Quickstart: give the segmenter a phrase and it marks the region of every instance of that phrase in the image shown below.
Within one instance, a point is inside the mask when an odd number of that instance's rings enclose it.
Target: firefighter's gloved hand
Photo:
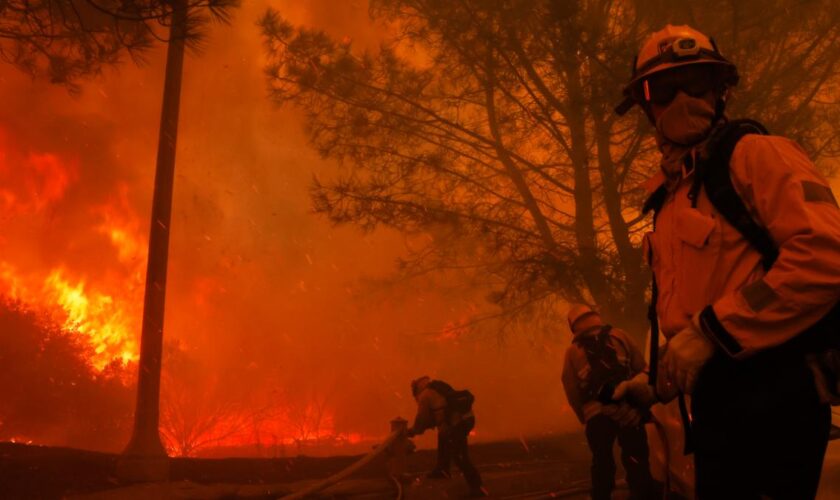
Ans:
[[[667,403],[675,399],[679,394],[680,390],[677,386],[667,375],[664,369],[661,369],[656,382],[656,395],[659,402]],[[664,358],[664,352],[663,350],[660,359]],[[659,366],[663,366],[661,362]]]
[[[687,327],[675,335],[668,343],[662,363],[667,379],[673,381],[683,394],[692,394],[700,370],[703,366],[713,355],[715,347],[712,341],[702,332],[695,316]]]
[[[602,413],[617,422],[622,427],[636,427],[642,420],[642,415],[640,411],[626,402],[622,402],[614,404],[604,405],[602,409]]]
[[[653,404],[657,402],[657,396],[652,388],[649,384],[648,374],[643,372],[638,374],[634,377],[621,383],[616,387],[612,397],[616,401],[620,401],[625,400],[636,407],[642,409],[650,408]]]

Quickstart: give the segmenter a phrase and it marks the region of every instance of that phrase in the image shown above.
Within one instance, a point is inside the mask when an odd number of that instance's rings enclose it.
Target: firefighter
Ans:
[[[626,472],[631,498],[642,499],[655,497],[655,484],[649,472],[649,452],[646,432],[640,411],[626,403],[603,405],[599,400],[599,394],[642,372],[646,365],[642,354],[625,332],[604,324],[597,312],[585,305],[573,305],[568,312],[568,326],[573,335],[572,345],[567,349],[563,369],[562,381],[569,404],[585,428],[585,433],[592,455],[591,471],[592,499],[609,499],[615,484],[616,465],[613,456],[613,446],[617,437],[621,450],[621,458]]]
[[[487,497],[487,491],[483,488],[481,476],[469,458],[468,449],[468,437],[475,425],[475,419],[472,409],[472,395],[467,391],[456,391],[446,383],[423,376],[411,382],[412,393],[419,407],[413,424],[408,431],[408,436],[412,437],[421,434],[427,429],[438,428],[438,449],[437,466],[426,476],[430,478],[449,478],[449,462],[453,460],[463,474],[469,488],[469,497]]]
[[[825,337],[820,331],[828,323],[840,295],[840,210],[828,184],[796,142],[768,134],[757,122],[728,120],[724,112],[731,88],[739,82],[736,67],[722,56],[713,40],[691,27],[669,25],[649,37],[638,54],[623,103],[615,109],[621,114],[638,104],[653,126],[661,155],[660,171],[649,184],[651,196],[647,205],[655,210],[653,231],[645,236],[649,262],[654,276],[655,320],[666,340],[655,387],[673,387],[691,397],[688,440],[694,447],[696,494],[699,499],[750,498],[813,498],[816,494],[830,426],[830,408],[820,399],[807,357]],[[631,395],[637,400],[671,399],[653,390],[645,373],[616,388],[615,398]]]

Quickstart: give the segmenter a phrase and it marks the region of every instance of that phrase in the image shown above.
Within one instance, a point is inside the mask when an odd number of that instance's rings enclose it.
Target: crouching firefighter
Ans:
[[[423,376],[411,382],[412,393],[418,405],[418,410],[413,424],[408,431],[409,438],[421,434],[427,429],[438,428],[437,466],[426,476],[430,478],[449,478],[450,462],[454,461],[463,474],[470,489],[469,497],[484,497],[488,494],[482,486],[481,476],[469,458],[468,449],[468,437],[475,425],[475,418],[472,411],[473,395],[467,390],[457,391],[445,382],[431,379],[427,376]]]
[[[568,323],[573,336],[573,342],[566,352],[562,378],[568,401],[581,423],[585,424],[585,434],[592,453],[591,475],[592,498],[596,500],[609,499],[615,484],[616,465],[613,456],[613,446],[617,437],[623,462],[632,499],[656,498],[659,486],[652,478],[649,468],[649,453],[643,413],[626,402],[605,405],[617,385],[642,372],[646,365],[642,354],[626,333],[603,323],[599,314],[586,305],[573,305],[568,312]]]
[[[633,395],[637,400],[674,399],[669,393],[690,395],[690,415],[684,398],[679,396],[688,441],[694,452],[696,496],[701,499],[815,498],[830,427],[830,402],[837,402],[837,343],[840,336],[840,315],[836,306],[840,297],[840,210],[829,185],[796,142],[768,134],[762,125],[750,120],[728,120],[723,111],[731,88],[739,81],[735,66],[722,56],[712,39],[688,26],[667,26],[644,42],[624,91],[626,99],[615,111],[622,113],[638,104],[653,126],[661,155],[660,169],[645,208],[654,212],[654,230],[645,237],[653,278],[651,377],[642,374],[616,388],[615,398]],[[659,328],[667,340],[662,355],[657,350]],[[656,375],[656,356],[661,357],[658,381]]]

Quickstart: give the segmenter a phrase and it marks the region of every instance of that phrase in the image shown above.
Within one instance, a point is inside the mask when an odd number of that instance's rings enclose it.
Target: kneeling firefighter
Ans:
[[[769,133],[754,120],[729,120],[723,112],[732,87],[739,81],[735,65],[722,56],[713,40],[690,27],[667,25],[643,43],[625,91],[625,101],[615,109],[621,114],[638,104],[652,124],[661,155],[660,170],[652,183],[646,209],[654,211],[654,229],[645,238],[653,279],[651,375],[641,374],[616,388],[615,398],[631,395],[647,403],[674,398],[678,390],[688,443],[694,450],[696,496],[701,499],[815,498],[830,427],[829,402],[839,402],[836,349],[840,334],[840,211],[827,181],[795,142]],[[656,379],[659,327],[667,340]],[[690,395],[690,412],[682,395]]]

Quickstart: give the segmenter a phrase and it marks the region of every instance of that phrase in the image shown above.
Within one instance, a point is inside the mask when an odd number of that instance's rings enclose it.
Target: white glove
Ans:
[[[615,421],[622,427],[630,426],[631,427],[637,426],[641,421],[642,417],[640,411],[626,402],[621,402],[617,404],[604,405],[601,412]]]
[[[649,383],[648,373],[641,372],[632,378],[622,382],[615,388],[613,395],[613,399],[617,401],[626,400],[640,408],[648,408],[657,402],[657,396]]]
[[[667,380],[672,381],[682,393],[690,395],[694,388],[700,370],[713,355],[715,348],[714,344],[700,329],[696,316],[689,325],[672,338],[668,343],[662,363]]]

